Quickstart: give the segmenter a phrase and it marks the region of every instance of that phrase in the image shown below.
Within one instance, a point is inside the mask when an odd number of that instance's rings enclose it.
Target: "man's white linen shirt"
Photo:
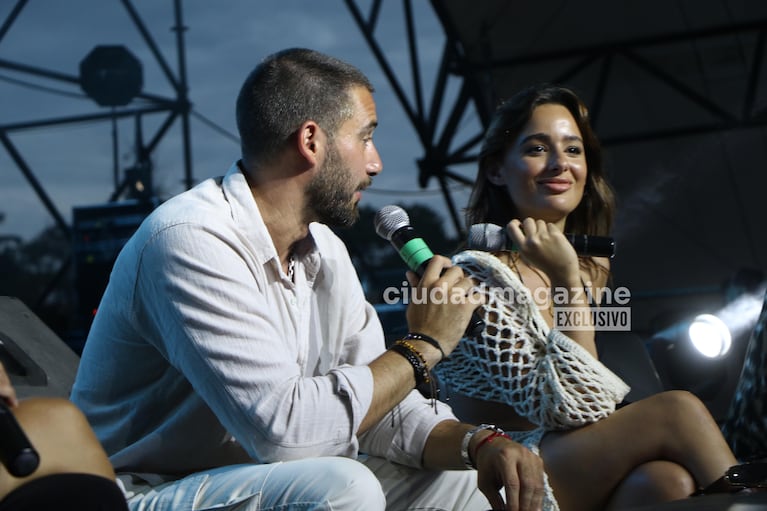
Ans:
[[[311,223],[309,236],[296,255],[294,280],[285,274],[244,175],[235,163],[223,178],[209,179],[164,203],[149,216],[120,253],[86,343],[71,398],[86,414],[118,472],[184,474],[210,467],[253,461],[263,463],[333,455],[353,457],[360,451],[411,466],[419,466],[426,437],[438,422],[455,417],[446,405],[438,404],[436,414],[431,402],[415,391],[358,440],[356,433],[371,404],[374,383],[368,364],[384,351],[383,332],[375,311],[366,299],[345,245],[327,226]]]

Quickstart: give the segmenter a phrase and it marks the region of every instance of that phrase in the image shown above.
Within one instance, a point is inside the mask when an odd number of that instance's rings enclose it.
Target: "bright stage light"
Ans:
[[[723,420],[728,412],[734,390],[741,372],[746,347],[765,303],[766,284],[763,278],[759,282],[728,284],[724,306],[718,309],[713,307],[690,316],[679,315],[651,337],[647,344],[652,360],[661,379],[664,389],[681,389],[691,391],[703,401],[717,420]]]
[[[740,296],[714,314],[701,314],[695,317],[688,328],[688,337],[697,350],[703,355],[709,358],[718,358],[726,355],[732,345],[732,339],[747,334],[753,329],[760,312],[765,291],[765,286],[760,286],[755,292],[745,293]]]
[[[690,340],[695,348],[703,355],[709,358],[718,358],[726,355],[732,344],[732,336],[730,331],[726,324],[717,316],[710,314],[702,314],[695,317],[688,329],[688,333]]]

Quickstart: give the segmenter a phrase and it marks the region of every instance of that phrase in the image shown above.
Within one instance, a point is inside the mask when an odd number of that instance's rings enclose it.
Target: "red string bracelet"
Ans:
[[[501,431],[494,431],[494,432],[482,439],[476,447],[474,451],[474,460],[476,460],[479,451],[481,447],[490,442],[494,439],[498,437],[503,437],[509,439],[511,438],[505,433]]]

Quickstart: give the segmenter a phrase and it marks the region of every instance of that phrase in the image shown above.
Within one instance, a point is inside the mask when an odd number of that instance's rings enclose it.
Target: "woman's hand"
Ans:
[[[517,219],[511,220],[507,226],[507,232],[524,261],[542,270],[551,280],[552,287],[561,286],[568,288],[575,286],[580,286],[580,271],[578,257],[572,245],[556,225],[540,220],[527,218],[522,221]]]
[[[524,261],[542,270],[550,279],[550,290],[553,301],[553,326],[586,349],[596,358],[598,357],[595,342],[595,334],[591,322],[590,305],[581,278],[579,259],[574,248],[556,225],[526,217],[522,222],[516,219],[507,224],[507,232]],[[560,313],[579,316],[578,328],[559,321]]]

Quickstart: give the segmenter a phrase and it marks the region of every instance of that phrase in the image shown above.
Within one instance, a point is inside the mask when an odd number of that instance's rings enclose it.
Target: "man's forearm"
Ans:
[[[372,401],[369,409],[359,428],[358,434],[362,434],[379,421],[393,408],[403,400],[416,386],[415,372],[412,364],[400,354],[388,350],[372,362],[369,366],[373,376],[374,386]],[[436,349],[425,342],[413,341],[413,345],[423,356],[429,369],[433,368],[441,360],[441,353]]]
[[[468,462],[473,466],[477,449],[483,439],[493,434],[493,429],[483,425],[482,429],[476,426],[452,420],[446,420],[435,426],[428,438],[423,453],[423,466],[432,469],[466,469]],[[464,444],[466,449],[465,453],[463,452]]]

